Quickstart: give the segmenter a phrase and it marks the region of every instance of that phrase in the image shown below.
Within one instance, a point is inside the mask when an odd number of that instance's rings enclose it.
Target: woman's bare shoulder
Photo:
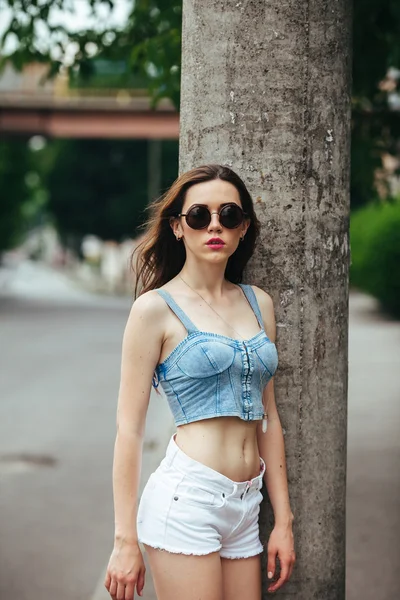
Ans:
[[[252,288],[255,294],[261,310],[263,313],[263,309],[267,311],[267,312],[272,310],[273,312],[273,300],[269,293],[266,292],[262,289],[257,286],[253,285],[251,285]]]
[[[136,298],[132,305],[131,310],[148,315],[149,314],[154,316],[154,314],[159,315],[160,312],[165,312],[165,308],[166,304],[160,294],[155,290],[151,290],[142,294]]]
[[[140,324],[153,330],[161,327],[168,312],[168,308],[164,300],[156,290],[151,290],[142,294],[136,298],[132,305],[128,321],[128,324],[132,323],[136,325]]]
[[[275,341],[276,333],[276,329],[275,314],[273,300],[269,293],[254,285],[251,285],[252,288],[256,296],[257,302],[258,302],[263,319],[265,329],[269,338],[273,341]]]

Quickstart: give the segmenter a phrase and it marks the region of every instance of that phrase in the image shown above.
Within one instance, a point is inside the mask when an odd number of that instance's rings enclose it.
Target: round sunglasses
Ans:
[[[237,203],[230,203],[224,205],[220,210],[212,213],[210,211],[205,205],[193,205],[187,213],[181,213],[176,216],[181,217],[185,217],[188,226],[197,230],[206,228],[211,223],[211,214],[218,214],[220,223],[223,226],[229,229],[235,229],[241,225],[247,215]]]

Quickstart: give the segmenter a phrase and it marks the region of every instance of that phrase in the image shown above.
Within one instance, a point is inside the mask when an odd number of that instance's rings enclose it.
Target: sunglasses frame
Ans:
[[[179,213],[177,216],[178,218],[185,217],[186,223],[191,229],[198,230],[206,229],[211,222],[212,214],[218,214],[220,224],[228,229],[237,229],[243,222],[248,215],[248,214],[243,211],[242,207],[235,203],[231,202],[226,204],[219,209],[219,211],[215,211],[211,212],[207,206],[200,204],[196,204],[192,205],[187,213]],[[242,220],[234,227],[228,227],[221,222],[220,218],[220,214],[226,207],[234,206],[241,210],[242,216]],[[187,216],[193,209],[198,207],[201,207],[208,211],[209,215],[209,220],[207,224],[203,227],[196,228],[191,226],[187,220]]]

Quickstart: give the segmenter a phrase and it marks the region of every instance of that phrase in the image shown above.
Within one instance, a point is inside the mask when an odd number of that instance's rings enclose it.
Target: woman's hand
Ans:
[[[145,572],[146,570],[141,552],[138,544],[128,544],[118,545],[116,544],[111,555],[107,569],[104,585],[109,592],[112,600],[133,600],[135,586],[139,596],[142,596],[145,579]]]
[[[268,544],[268,554],[267,575],[269,580],[274,577],[276,566],[276,556],[279,556],[280,565],[281,566],[279,579],[268,587],[268,592],[274,592],[280,588],[290,578],[294,565],[296,559],[294,547],[294,541],[292,527],[291,523],[286,525],[276,525],[271,533]]]

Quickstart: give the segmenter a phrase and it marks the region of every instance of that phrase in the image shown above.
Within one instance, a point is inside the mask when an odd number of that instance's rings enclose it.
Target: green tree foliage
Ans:
[[[112,12],[113,0],[86,0],[93,10],[88,29],[80,31],[67,30],[58,12],[72,10],[74,5],[67,0],[0,0],[0,12],[3,18],[9,17],[0,42],[0,67],[10,61],[19,70],[32,61],[49,64],[49,77],[55,74],[62,68],[69,68],[71,86],[98,85],[148,88],[153,107],[164,97],[171,99],[175,106],[179,106],[182,3],[166,0],[135,0],[126,25],[122,28],[109,26],[111,19],[104,19],[104,8],[107,4]],[[44,185],[49,187],[49,208],[55,217],[58,228],[64,239],[79,241],[83,234],[91,232],[103,238],[120,239],[125,236],[132,236],[144,217],[143,210],[147,202],[147,165],[146,142],[66,140],[49,144],[49,148],[34,157]],[[177,142],[163,142],[163,186],[170,184],[178,173]],[[14,199],[7,222],[18,221],[17,200]],[[75,48],[74,61],[66,66],[64,58],[70,48]],[[119,65],[109,76],[98,65]],[[40,164],[40,154],[46,158],[47,165]],[[1,51],[8,47],[12,49],[7,56]],[[8,194],[8,186],[5,181],[3,190]]]
[[[381,104],[385,99],[385,95],[379,91],[378,84],[384,77],[388,68],[395,67],[400,68],[400,3],[396,0],[354,0],[353,5],[353,96],[356,103],[361,105],[365,108],[371,104]]]
[[[390,202],[385,202],[378,204],[370,204],[354,212],[352,216],[350,227],[351,257],[350,280],[353,285],[368,292],[377,298],[386,310],[396,316],[400,318],[400,198]]]
[[[29,160],[29,155],[26,149],[26,143],[18,139],[0,139],[0,253],[14,246],[18,241],[24,225],[24,216],[23,211],[29,197],[29,191],[25,181],[25,176],[30,167]]]
[[[353,33],[353,82],[352,137],[351,160],[352,164],[351,179],[351,196],[352,208],[356,208],[366,203],[376,196],[373,182],[375,169],[381,166],[381,155],[384,151],[394,154],[399,153],[400,127],[400,112],[388,109],[387,93],[379,88],[379,82],[383,80],[390,67],[400,68],[400,2],[396,0],[354,0]]]
[[[51,143],[47,151],[54,153],[54,164],[48,175],[49,208],[55,218],[58,230],[66,243],[78,249],[83,235],[90,233],[105,239],[120,241],[125,238],[133,237],[137,233],[137,229],[147,218],[145,211],[148,199],[147,144],[146,140],[99,140],[78,139],[74,140],[59,140]],[[176,176],[178,168],[178,142],[163,142],[162,171],[162,188],[168,187]]]
[[[66,30],[64,23],[57,18],[57,12],[72,10],[69,0],[0,0],[0,6],[7,7],[11,15],[9,22],[0,41],[0,51],[10,43],[14,49],[1,59],[3,64],[9,59],[18,70],[30,62],[44,62],[50,65],[49,75],[57,73],[62,66],[68,48],[73,43],[76,50],[74,61],[68,67],[70,71],[77,68],[82,76],[90,76],[93,72],[93,58],[102,58],[125,62],[127,66],[127,73],[137,75],[145,80],[154,106],[163,97],[170,98],[176,107],[179,107],[181,37],[182,6],[180,1],[162,0],[135,0],[127,22],[123,28],[111,27],[99,15],[107,4],[111,12],[114,5],[113,0],[86,0],[91,7],[93,16],[87,29],[78,31]]]
[[[72,10],[69,0],[0,0],[0,6],[7,7],[12,15],[0,42],[2,49],[9,37],[17,39],[17,44],[8,57],[18,69],[31,60],[52,63],[52,73],[60,68],[68,44],[75,42],[78,48],[75,57],[75,64],[84,72],[91,70],[91,57],[96,56],[128,61],[131,70],[146,77],[153,98],[157,101],[164,96],[171,98],[178,107],[180,71],[182,0],[134,0],[128,21],[123,28],[111,28],[99,18],[95,20],[101,6],[108,5],[112,12],[114,0],[86,0],[92,8],[94,18],[87,29],[73,32],[67,31],[63,23],[54,19],[55,12]],[[396,0],[354,0],[353,35],[353,96],[362,105],[379,102],[381,95],[376,87],[390,66],[400,66],[400,3]]]

